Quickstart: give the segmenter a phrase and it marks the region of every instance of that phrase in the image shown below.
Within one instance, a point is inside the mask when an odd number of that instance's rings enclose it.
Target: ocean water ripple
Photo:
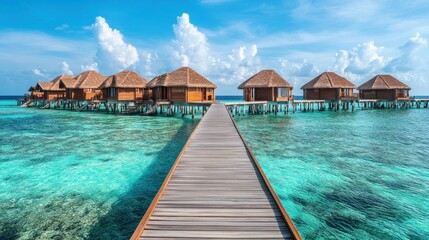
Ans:
[[[270,115],[237,117],[236,120],[239,127],[304,239],[429,239],[429,153],[429,109],[413,109],[409,110],[361,110],[352,112],[313,112],[274,116]]]
[[[129,239],[153,198],[198,120],[186,118],[128,116],[115,115],[100,113],[73,112],[58,110],[43,110],[17,107],[15,101],[1,100],[0,105],[0,239]]]

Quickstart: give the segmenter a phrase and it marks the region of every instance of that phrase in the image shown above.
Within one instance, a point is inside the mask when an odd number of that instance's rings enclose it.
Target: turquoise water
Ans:
[[[44,110],[17,107],[15,100],[0,100],[0,239],[128,239],[143,215],[189,135],[199,121],[186,118],[129,116],[56,110]],[[235,118],[240,128],[302,235],[306,239],[429,239],[429,135],[429,109],[407,110],[375,110],[348,112],[313,112],[274,116],[247,116]],[[226,97],[225,101],[235,101],[240,97]]]
[[[246,116],[236,118],[239,127],[304,239],[429,239],[429,109],[414,109],[410,110],[361,110],[352,112],[331,112],[297,113],[286,116]]]
[[[126,116],[97,113],[73,112],[61,110],[44,110],[17,107],[15,100],[1,100],[0,108],[0,239],[129,239],[194,127],[198,121],[187,118]]]

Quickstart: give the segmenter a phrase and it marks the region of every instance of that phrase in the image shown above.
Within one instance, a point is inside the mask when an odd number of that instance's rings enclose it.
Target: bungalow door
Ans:
[[[203,101],[207,100],[206,91],[208,90],[206,88],[202,88],[202,101]]]

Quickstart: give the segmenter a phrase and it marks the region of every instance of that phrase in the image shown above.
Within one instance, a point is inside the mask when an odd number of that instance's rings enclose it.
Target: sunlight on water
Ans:
[[[125,116],[97,113],[73,112],[61,110],[45,110],[17,107],[15,101],[1,100],[0,106],[0,239],[77,239],[81,238],[92,239],[128,239],[137,225],[197,122],[188,118]]]
[[[330,112],[298,113],[285,116],[245,116],[237,118],[237,124],[245,137],[301,234],[306,239],[429,239],[429,109],[415,109],[411,110],[362,110],[354,112]]]

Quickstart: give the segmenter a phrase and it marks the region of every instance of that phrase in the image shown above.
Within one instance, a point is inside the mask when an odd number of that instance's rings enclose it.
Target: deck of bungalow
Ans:
[[[219,239],[239,238],[246,239],[302,239],[279,199],[269,183],[260,166],[239,131],[224,104],[211,104],[211,106],[190,137],[182,150],[160,189],[134,233],[131,239],[200,239],[204,238]]]

